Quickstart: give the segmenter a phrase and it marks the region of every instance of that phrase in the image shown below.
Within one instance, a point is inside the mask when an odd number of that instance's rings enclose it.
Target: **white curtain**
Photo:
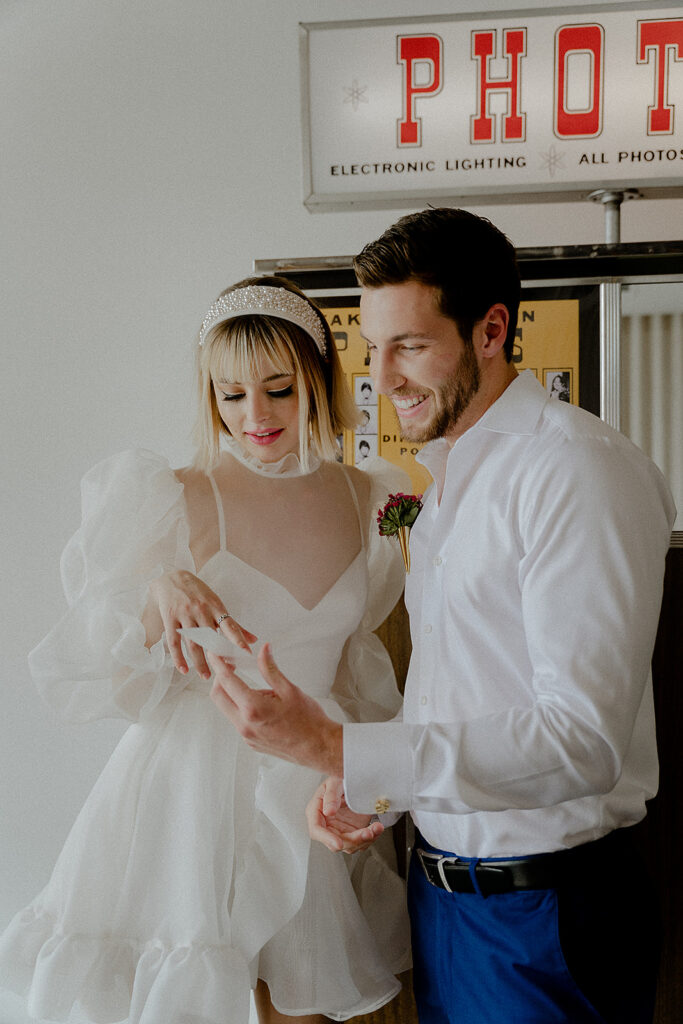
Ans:
[[[678,511],[675,530],[683,530],[683,312],[648,312],[623,316],[621,327],[620,404],[621,430],[652,458],[665,475],[672,490]]]

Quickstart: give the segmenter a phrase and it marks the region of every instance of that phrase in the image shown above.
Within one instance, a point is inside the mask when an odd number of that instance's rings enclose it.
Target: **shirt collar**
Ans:
[[[531,435],[536,432],[537,425],[547,400],[546,392],[532,371],[526,370],[517,376],[501,395],[489,408],[471,429],[484,429],[496,432],[514,434]]]
[[[527,370],[520,373],[481,417],[462,437],[466,437],[475,431],[484,430],[501,433],[521,435],[531,435],[535,433],[537,425],[547,400],[547,395],[532,371]],[[440,438],[425,445],[416,457],[416,461],[424,465],[436,480],[440,467],[442,472],[451,450],[446,439]]]

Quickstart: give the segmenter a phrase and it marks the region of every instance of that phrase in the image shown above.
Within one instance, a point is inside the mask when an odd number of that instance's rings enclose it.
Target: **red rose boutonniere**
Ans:
[[[409,532],[422,508],[422,495],[408,495],[400,493],[390,496],[386,504],[378,512],[377,520],[380,536],[396,536],[399,542],[405,566],[406,572],[410,572]]]

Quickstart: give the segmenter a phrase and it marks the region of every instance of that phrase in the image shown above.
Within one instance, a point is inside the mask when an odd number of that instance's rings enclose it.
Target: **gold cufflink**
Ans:
[[[388,798],[384,797],[377,799],[375,803],[375,813],[379,815],[386,813],[390,807],[390,802]]]

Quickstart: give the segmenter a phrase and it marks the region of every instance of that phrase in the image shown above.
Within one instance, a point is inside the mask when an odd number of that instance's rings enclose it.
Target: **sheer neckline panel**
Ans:
[[[324,463],[312,473],[294,477],[267,477],[256,474],[226,454],[212,475],[206,475],[212,487],[203,486],[203,500],[187,502],[191,533],[196,539],[193,554],[198,573],[203,574],[221,551],[225,551],[245,566],[277,583],[303,608],[311,610],[321,602],[366,548],[367,493],[359,495],[349,468],[333,463]],[[219,547],[211,551],[211,537],[218,539]],[[358,473],[360,489],[366,480]],[[200,550],[209,555],[198,559]]]

